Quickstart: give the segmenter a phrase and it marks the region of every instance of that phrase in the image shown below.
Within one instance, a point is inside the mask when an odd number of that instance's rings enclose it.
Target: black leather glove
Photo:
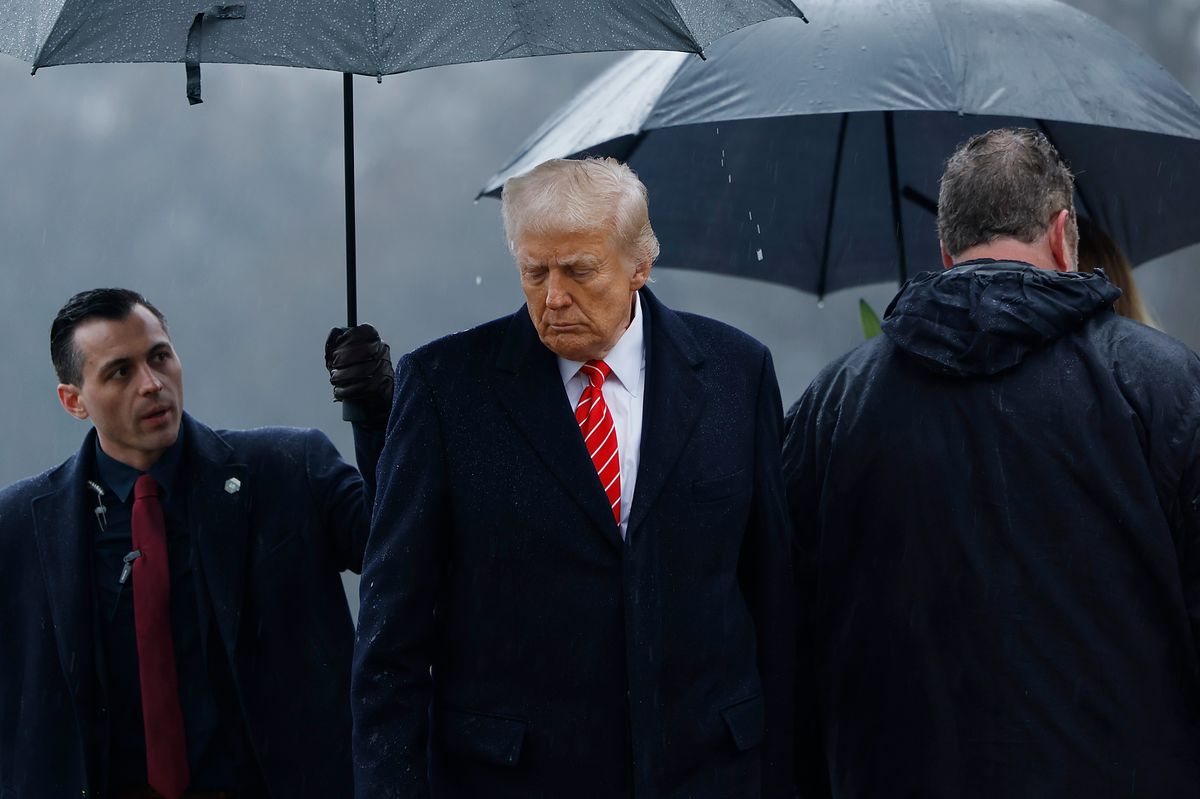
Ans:
[[[376,426],[385,426],[392,403],[394,374],[389,345],[382,341],[376,329],[371,324],[363,324],[352,328],[336,327],[331,330],[325,344],[325,363],[329,372],[335,401],[343,402],[346,410],[344,418]]]

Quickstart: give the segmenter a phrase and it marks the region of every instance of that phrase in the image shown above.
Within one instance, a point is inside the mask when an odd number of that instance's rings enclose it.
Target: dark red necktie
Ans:
[[[580,369],[588,381],[576,408],[576,416],[586,447],[598,474],[618,526],[621,516],[620,460],[614,421],[603,397],[602,388],[604,381],[612,371],[604,361],[593,360],[588,362]]]
[[[184,727],[180,702],[171,624],[169,567],[164,520],[157,482],[149,474],[142,474],[135,483],[131,523],[133,548],[142,554],[134,562],[132,571],[135,627],[144,723],[148,784],[167,799],[179,799],[190,782]]]

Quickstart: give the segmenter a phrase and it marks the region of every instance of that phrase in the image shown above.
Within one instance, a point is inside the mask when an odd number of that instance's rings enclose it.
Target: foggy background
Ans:
[[[271,424],[320,427],[353,459],[350,431],[333,402],[323,364],[323,342],[330,327],[345,322],[341,75],[283,68],[203,65],[204,105],[187,106],[183,65],[92,65],[51,67],[30,78],[28,65],[0,55],[0,338],[7,354],[0,395],[0,485],[56,465],[76,450],[87,428],[59,408],[46,340],[53,315],[70,294],[86,288],[115,284],[140,290],[166,314],[185,370],[186,409],[212,427],[245,427]],[[359,317],[378,326],[396,357],[436,337],[510,313],[523,302],[493,200],[472,201],[478,188],[552,111],[620,55],[566,56],[444,67],[383,79],[356,78]],[[861,341],[856,300],[863,296],[881,312],[897,288],[887,283],[830,295],[821,308],[815,298],[780,286],[659,268],[654,291],[670,306],[713,316],[745,329],[768,345],[775,356],[785,407],[797,397],[821,366]],[[1075,0],[1071,2],[1127,34],[1196,95],[1200,93],[1200,0]],[[1165,330],[1200,348],[1200,247],[1139,267],[1138,281]],[[909,265],[913,273],[940,266],[934,251],[926,264]]]

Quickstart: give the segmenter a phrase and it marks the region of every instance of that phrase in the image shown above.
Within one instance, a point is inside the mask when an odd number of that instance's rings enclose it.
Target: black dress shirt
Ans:
[[[195,548],[189,536],[180,486],[186,478],[183,460],[184,442],[182,432],[176,442],[148,471],[161,487],[167,538],[171,592],[171,623],[192,790],[228,790],[236,788],[239,770],[234,753],[247,737],[229,687],[233,681],[204,594]],[[145,745],[132,594],[136,587],[130,574],[121,582],[125,557],[132,548],[131,521],[133,487],[141,472],[106,455],[97,443],[95,480],[102,488],[103,513],[97,513],[93,569],[103,675],[111,721],[110,784],[116,788],[147,783]]]

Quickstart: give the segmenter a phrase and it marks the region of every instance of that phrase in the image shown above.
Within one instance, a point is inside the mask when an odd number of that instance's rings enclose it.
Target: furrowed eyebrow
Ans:
[[[132,359],[125,357],[113,359],[103,364],[99,370],[101,374],[107,374],[121,367],[129,365],[132,361]]]

